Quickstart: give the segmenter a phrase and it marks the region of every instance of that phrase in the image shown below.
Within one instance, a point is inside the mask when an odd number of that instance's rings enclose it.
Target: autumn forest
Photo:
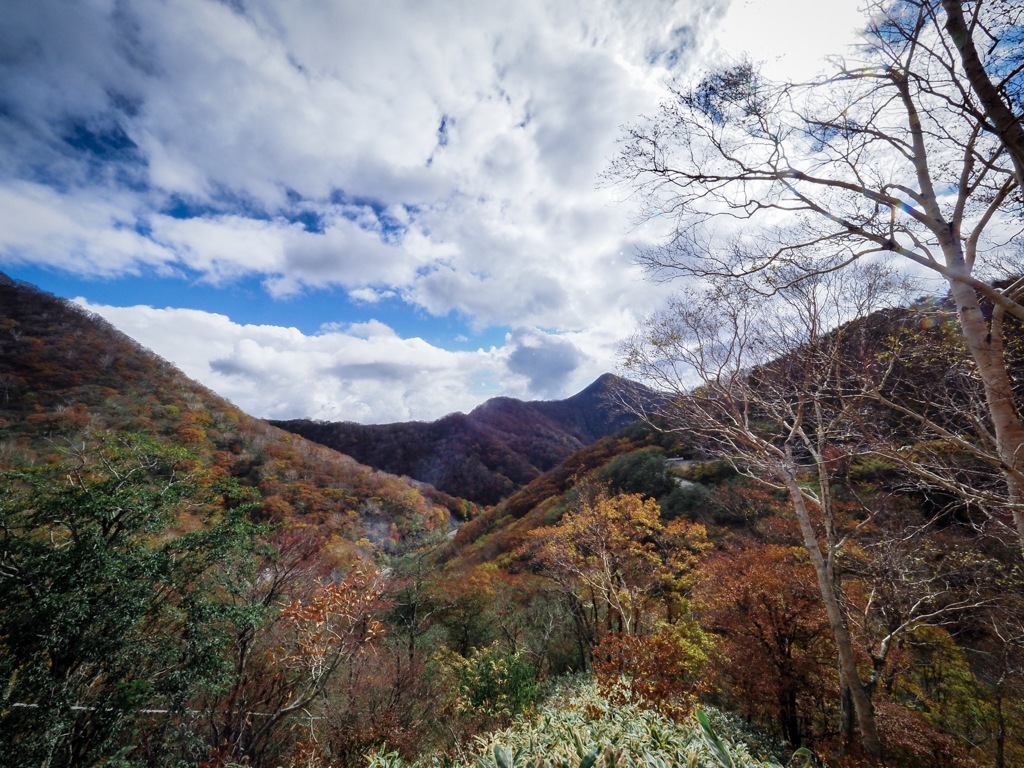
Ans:
[[[1020,242],[1024,181],[1024,8],[1011,1],[902,0],[872,4],[865,50],[812,83],[773,83],[745,60],[676,89],[660,113],[627,125],[606,177],[672,230],[664,243],[637,255],[648,276],[679,288],[622,343],[621,369],[568,400],[526,403],[502,397],[437,422],[377,426],[297,420],[270,423],[247,415],[106,323],[69,302],[0,274],[0,759],[7,766],[390,768],[421,766],[664,768],[671,766],[944,766],[1010,768],[1024,764],[1024,254]]]

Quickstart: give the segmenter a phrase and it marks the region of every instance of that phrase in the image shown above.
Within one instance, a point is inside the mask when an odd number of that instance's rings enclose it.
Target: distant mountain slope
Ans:
[[[487,505],[497,503],[554,466],[574,452],[632,423],[636,417],[619,404],[618,394],[626,389],[635,397],[654,397],[653,393],[639,385],[606,373],[578,394],[561,401],[522,401],[505,397],[490,399],[468,414],[454,413],[434,422],[410,422],[380,425],[363,425],[350,422],[327,422],[304,420],[274,421],[270,423],[345,453],[371,466],[426,482],[447,493]]]
[[[255,419],[179,372],[175,367],[102,320],[75,305],[0,274],[0,469],[52,461],[69,440],[88,440],[89,431],[110,430],[146,433],[168,444],[184,446],[220,472],[259,490],[265,519],[318,524],[351,543],[366,539],[365,546],[390,546],[432,527],[448,527],[451,512],[459,519],[472,515],[472,506],[405,479],[379,472],[350,458]]]
[[[509,556],[524,542],[530,531],[557,522],[571,503],[570,499],[579,484],[606,487],[613,493],[626,492],[661,497],[667,510],[675,500],[670,498],[679,487],[665,460],[667,456],[695,456],[689,435],[659,432],[644,421],[637,421],[617,433],[604,437],[572,454],[501,502],[459,528],[439,555],[440,560],[460,567],[477,565]]]

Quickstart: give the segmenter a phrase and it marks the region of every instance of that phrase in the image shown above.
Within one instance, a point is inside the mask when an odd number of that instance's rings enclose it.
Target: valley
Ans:
[[[1,587],[4,674],[9,679],[0,731],[23,765],[58,744],[92,761],[124,749],[137,763],[406,765],[426,754],[449,754],[494,729],[488,759],[505,760],[529,735],[537,711],[586,736],[566,755],[613,754],[605,739],[664,728],[663,754],[714,759],[716,738],[737,765],[762,765],[767,749],[781,765],[788,749],[837,750],[843,738],[829,623],[785,493],[765,481],[760,469],[718,457],[699,432],[664,423],[662,431],[607,409],[624,400],[657,424],[666,400],[610,376],[566,402],[493,401],[435,424],[359,426],[296,422],[285,425],[326,442],[341,433],[360,445],[365,458],[396,456],[393,475],[245,414],[80,308],[23,284],[0,280],[0,456],[4,483]],[[941,487],[926,488],[881,452],[833,454],[831,523],[856,536],[856,546],[843,548],[844,595],[865,664],[872,664],[882,688],[874,696],[892,753],[924,760],[928,749],[970,765],[997,724],[1015,750],[1015,638],[1008,631],[1019,607],[1012,545]],[[407,476],[449,451],[448,467],[477,466],[503,478],[502,493],[487,505]],[[923,305],[872,317],[863,327],[873,340],[917,333],[922,313],[942,317],[942,305]],[[695,703],[712,713],[715,725],[705,733],[691,718]],[[906,378],[898,385],[910,399],[921,378]],[[524,473],[500,472],[518,456]]]

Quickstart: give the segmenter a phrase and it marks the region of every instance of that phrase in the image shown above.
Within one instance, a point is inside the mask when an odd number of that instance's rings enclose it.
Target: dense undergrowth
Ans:
[[[726,765],[730,768],[764,768],[783,764],[778,756],[781,749],[764,735],[743,726],[739,719],[710,709],[708,714],[713,734],[706,732],[694,717],[677,722],[663,716],[641,702],[613,702],[601,692],[593,679],[583,677],[559,682],[536,710],[518,716],[509,727],[479,735],[457,748],[454,756],[434,754],[407,761],[395,752],[379,751],[368,756],[368,768],[424,768],[443,765],[452,768],[550,768],[601,766],[609,768],[683,768]]]

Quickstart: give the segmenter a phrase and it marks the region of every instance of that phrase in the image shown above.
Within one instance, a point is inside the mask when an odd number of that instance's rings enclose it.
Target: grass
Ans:
[[[720,768],[774,768],[782,765],[770,751],[771,747],[724,714],[709,710],[702,723],[693,718],[683,723],[676,723],[634,703],[613,705],[600,694],[592,680],[584,678],[564,682],[531,714],[521,715],[507,728],[479,736],[459,748],[456,755],[425,755],[412,762],[402,760],[396,753],[381,751],[368,755],[368,768]]]

